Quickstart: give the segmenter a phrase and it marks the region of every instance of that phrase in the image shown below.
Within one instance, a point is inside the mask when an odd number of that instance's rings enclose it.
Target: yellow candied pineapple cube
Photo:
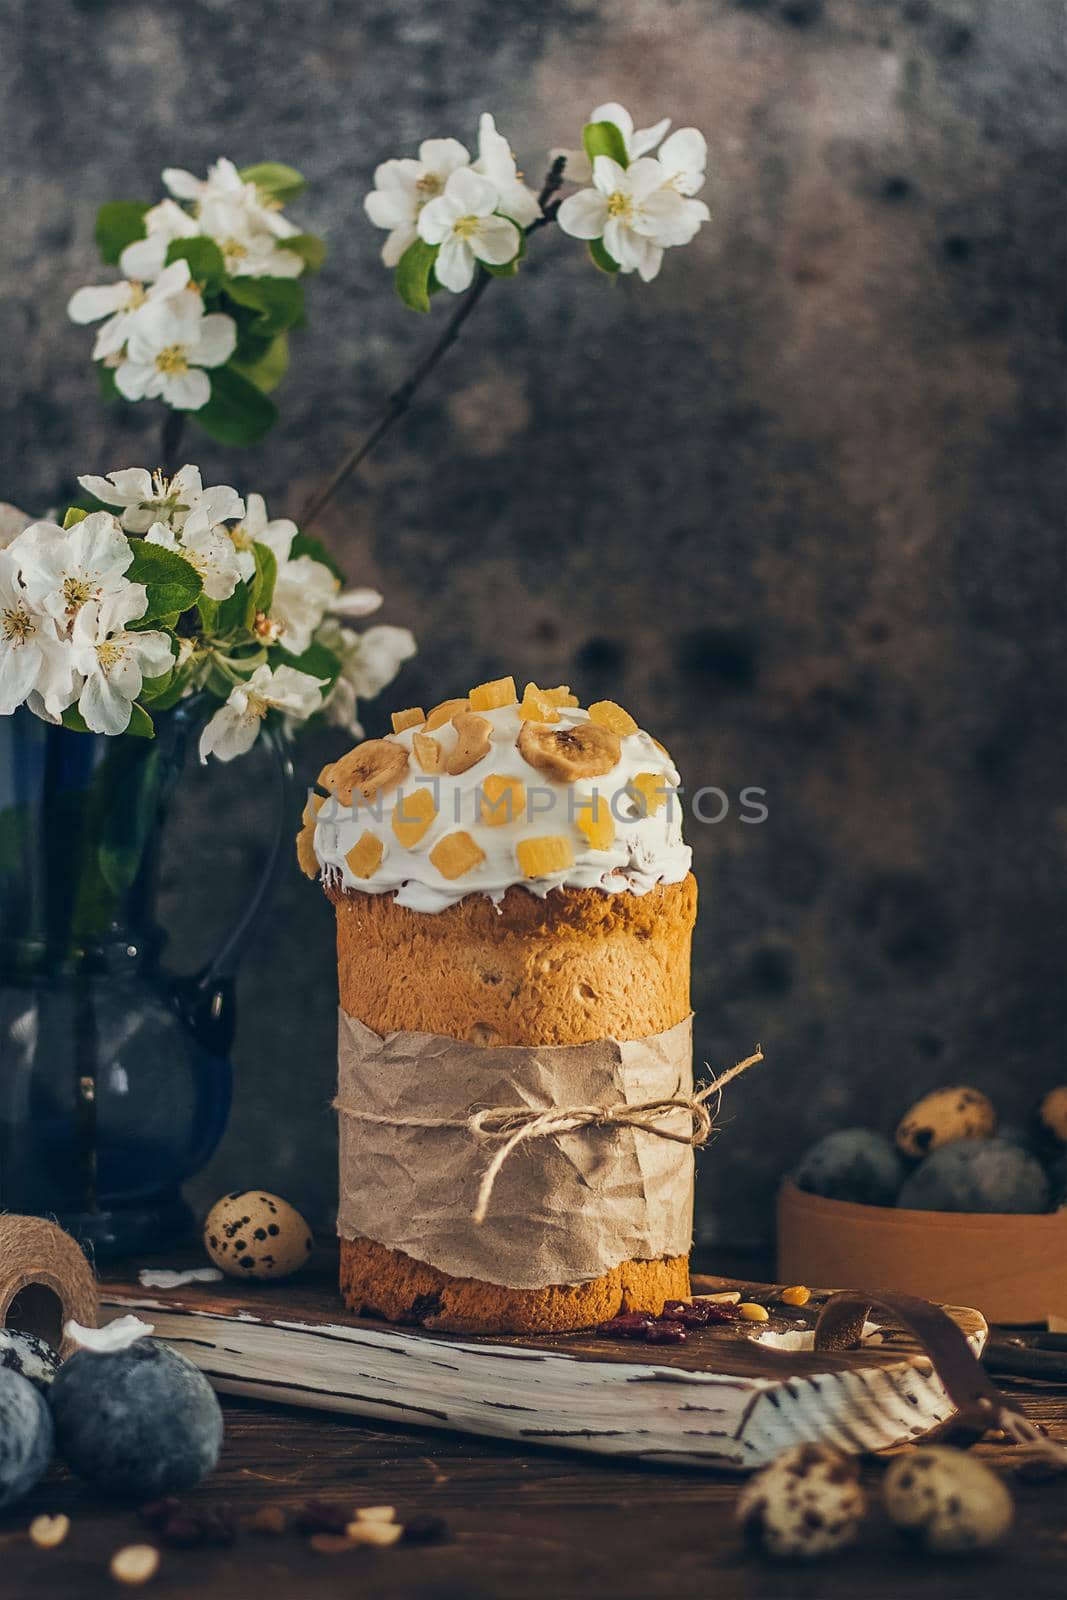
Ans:
[[[478,712],[505,707],[517,703],[517,695],[513,676],[487,682],[472,688],[469,695],[470,710]]]
[[[398,734],[410,728],[420,726],[426,719],[421,706],[391,713],[392,726],[394,734]]]
[[[588,708],[589,717],[595,724],[609,729],[621,737],[633,734],[638,731],[638,725],[631,715],[615,702],[606,700],[591,704]]]
[[[311,879],[316,878],[320,869],[314,845],[314,821],[307,821],[296,836],[296,854],[301,871]]]
[[[317,814],[325,803],[327,797],[314,793],[310,793],[302,815],[302,820],[305,825],[309,825],[314,829]]]
[[[538,691],[555,707],[573,708],[579,705],[578,697],[572,694],[568,685],[561,685],[554,688],[542,689]]]
[[[467,831],[458,830],[441,838],[430,852],[429,859],[444,878],[452,880],[462,876],[485,859],[484,853]]]
[[[667,801],[669,786],[663,773],[640,772],[628,781],[627,788],[636,800],[642,817],[653,816]]]
[[[499,826],[516,820],[524,814],[526,801],[525,786],[521,779],[492,774],[485,778],[481,786],[480,813],[482,822],[489,826]]]
[[[523,698],[519,708],[520,721],[532,721],[542,723],[554,723],[559,721],[559,714],[554,702],[532,682],[526,685]]]
[[[393,812],[392,827],[394,834],[403,847],[410,849],[420,841],[438,813],[429,787],[420,786],[410,794],[400,796]]]
[[[536,878],[567,870],[575,863],[571,841],[566,836],[538,836],[519,841],[516,846],[516,855],[519,867],[526,878]]]
[[[365,879],[370,877],[381,863],[384,853],[384,842],[369,831],[364,831],[359,840],[346,854],[345,860],[354,877]]]
[[[422,732],[416,732],[413,736],[413,751],[417,764],[424,773],[433,774],[444,770],[444,749],[437,739]]]
[[[607,850],[615,839],[615,822],[608,799],[602,795],[594,793],[590,799],[579,803],[575,818],[577,827],[585,836],[590,847],[595,850]]]
[[[432,709],[425,720],[424,732],[429,733],[451,721],[454,715],[470,709],[470,702],[465,698],[452,698],[444,701]]]

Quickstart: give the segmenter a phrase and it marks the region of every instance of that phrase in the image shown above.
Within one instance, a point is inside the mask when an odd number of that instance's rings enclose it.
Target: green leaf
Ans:
[[[429,311],[429,281],[431,272],[439,250],[439,246],[433,246],[417,238],[404,252],[396,268],[394,283],[396,292],[405,304],[415,311],[424,312]]]
[[[280,333],[266,345],[264,353],[254,360],[247,361],[231,359],[229,366],[231,370],[246,378],[262,392],[267,393],[274,389],[284,377],[288,369],[289,361],[288,337],[286,333]]]
[[[168,691],[174,676],[174,669],[173,664],[165,673],[153,678],[145,678],[142,683],[141,700],[144,704],[155,704]]]
[[[338,676],[342,667],[342,661],[335,653],[314,639],[307,649],[301,655],[294,655],[282,649],[277,652],[278,663],[290,666],[315,678],[327,680],[327,686],[331,686]]]
[[[201,576],[189,562],[172,550],[132,537],[128,540],[135,556],[125,575],[131,581],[145,584],[149,598],[145,612],[139,620],[142,626],[147,622],[185,611],[196,603],[202,591]]]
[[[175,239],[168,248],[165,263],[169,265],[180,259],[188,260],[191,280],[208,292],[218,289],[225,277],[226,267],[222,252],[214,241],[206,237],[199,236]]]
[[[65,515],[62,526],[64,530],[71,528],[86,518],[89,513],[80,507],[76,506],[70,506]]]
[[[599,270],[610,275],[617,274],[620,270],[619,265],[611,256],[606,249],[601,239],[589,240],[589,252],[592,260]]]
[[[303,284],[294,279],[263,278],[227,279],[224,288],[225,295],[237,305],[250,309],[256,313],[251,325],[254,332],[261,335],[272,337],[300,323],[304,316],[305,297]]]
[[[172,708],[181,698],[196,668],[192,664],[172,670],[168,687],[153,697],[152,702],[154,712],[158,713]]]
[[[214,439],[226,444],[244,445],[256,443],[269,431],[277,416],[276,408],[256,385],[228,365],[210,371],[212,391],[210,399],[202,408],[189,414],[192,420]]]
[[[309,274],[317,273],[321,268],[325,259],[327,248],[325,241],[321,238],[312,234],[299,234],[278,241],[278,247],[290,251],[300,256],[305,265],[305,271]]]
[[[113,265],[118,263],[120,255],[127,245],[146,236],[144,217],[149,207],[146,203],[123,201],[112,201],[104,204],[98,210],[95,228],[95,239],[104,262]]]
[[[142,865],[145,850],[158,819],[160,776],[163,752],[156,747],[121,762],[116,778],[120,780],[108,786],[103,815],[98,861],[102,878],[115,894],[122,894],[133,884]],[[136,734],[133,724],[139,712],[153,729],[150,720],[139,705],[134,704],[130,730]],[[153,730],[142,736],[152,738]]]
[[[607,121],[586,124],[583,130],[583,145],[591,163],[600,155],[608,156],[624,168],[630,165],[622,132],[614,123]]]
[[[126,732],[136,737],[155,738],[155,729],[152,720],[140,704],[134,703],[131,710],[131,719]],[[61,719],[63,726],[74,731],[87,733],[91,731],[88,727],[76,705],[72,705],[63,712]]]
[[[218,622],[220,606],[218,602],[202,593],[197,602],[197,609],[200,620],[202,633],[209,637],[218,634]]]
[[[298,197],[306,186],[306,180],[300,172],[290,166],[275,162],[263,162],[240,169],[240,176],[244,181],[254,183],[263,197],[279,201],[284,204]]]
[[[180,618],[181,612],[171,612],[158,617],[135,619],[127,622],[126,627],[132,631],[143,631],[149,629],[156,631],[167,631],[173,633],[176,629]]]
[[[255,542],[253,547],[256,564],[256,572],[251,584],[250,612],[252,620],[258,611],[269,612],[272,601],[277,574],[277,560],[272,550],[266,545]]]
[[[323,542],[314,536],[298,531],[292,543],[290,551],[290,560],[305,555],[327,567],[339,581],[344,582],[344,574]]]

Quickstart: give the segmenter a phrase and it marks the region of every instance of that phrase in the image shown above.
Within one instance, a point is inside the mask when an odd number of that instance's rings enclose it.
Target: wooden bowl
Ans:
[[[870,1206],[822,1198],[802,1191],[787,1180],[779,1193],[777,1275],[780,1282],[855,1287],[883,1287],[918,1295],[936,1302],[975,1307],[991,1322],[1012,1324],[1045,1323],[1050,1314],[1067,1318],[1067,1210],[1037,1215],[945,1213]]]

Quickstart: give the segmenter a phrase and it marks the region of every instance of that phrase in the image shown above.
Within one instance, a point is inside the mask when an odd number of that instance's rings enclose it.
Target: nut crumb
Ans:
[[[288,1517],[284,1509],[278,1506],[268,1506],[260,1509],[254,1514],[250,1521],[252,1531],[263,1534],[274,1535],[280,1535],[285,1533],[288,1527]]]
[[[348,1539],[355,1545],[370,1545],[384,1547],[394,1544],[400,1539],[403,1532],[402,1526],[394,1521],[385,1521],[371,1519],[353,1521],[346,1530]]]
[[[396,1521],[396,1512],[394,1506],[373,1506],[356,1508],[355,1518],[356,1522],[366,1522],[391,1523]]]
[[[29,1527],[29,1538],[35,1546],[41,1549],[55,1548],[64,1541],[70,1531],[70,1518],[63,1514],[53,1516],[42,1514],[34,1518]]]
[[[780,1296],[781,1301],[785,1304],[798,1307],[806,1305],[811,1300],[811,1290],[803,1285],[794,1285],[783,1289]]]
[[[769,1320],[769,1314],[766,1307],[754,1302],[741,1302],[738,1307],[738,1312],[742,1319],[750,1322],[761,1323]]]
[[[158,1571],[160,1560],[159,1552],[154,1546],[142,1544],[123,1547],[113,1554],[109,1566],[110,1574],[116,1581],[128,1586],[138,1586],[150,1580]]]

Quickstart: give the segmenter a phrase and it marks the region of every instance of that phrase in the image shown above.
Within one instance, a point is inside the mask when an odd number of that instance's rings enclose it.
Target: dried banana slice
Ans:
[[[527,722],[523,724],[517,742],[517,748],[527,763],[551,779],[565,783],[583,778],[602,776],[612,771],[620,759],[621,747],[618,735],[610,730],[592,723],[581,723],[572,727],[558,729],[540,724]]]
[[[320,775],[320,780],[335,792],[340,803],[347,807],[352,803],[353,793],[358,792],[369,803],[380,790],[395,786],[406,774],[408,767],[408,753],[402,746],[387,738],[366,740],[337,761]],[[325,775],[329,771],[328,783]]]

